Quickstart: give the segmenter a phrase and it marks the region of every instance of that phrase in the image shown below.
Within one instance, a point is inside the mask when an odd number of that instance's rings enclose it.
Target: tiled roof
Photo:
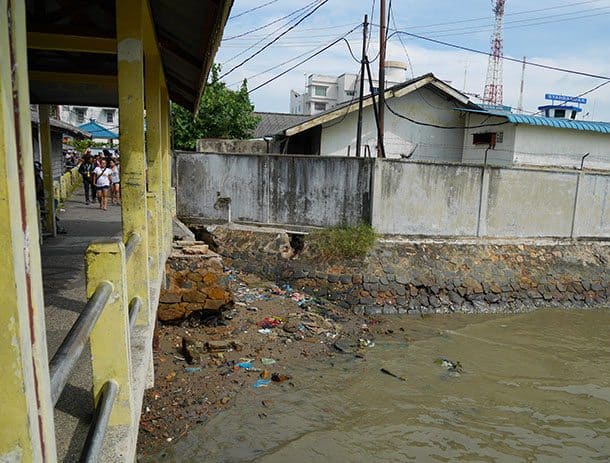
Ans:
[[[283,113],[260,112],[253,113],[261,117],[260,121],[255,129],[253,138],[261,138],[265,136],[273,135],[281,133],[287,128],[300,123],[310,118],[312,116]]]

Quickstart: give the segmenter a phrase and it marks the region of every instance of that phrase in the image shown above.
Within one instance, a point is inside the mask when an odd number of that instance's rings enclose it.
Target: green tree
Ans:
[[[247,88],[247,82],[245,78],[238,92],[228,89],[225,83],[219,80],[220,66],[215,64],[212,68],[210,81],[207,85],[201,100],[198,113],[196,117],[187,110],[175,103],[171,105],[173,133],[175,148],[186,150],[194,150],[196,146],[196,141],[201,138],[215,138],[246,139],[250,137],[260,118],[252,113],[254,108],[250,101]]]

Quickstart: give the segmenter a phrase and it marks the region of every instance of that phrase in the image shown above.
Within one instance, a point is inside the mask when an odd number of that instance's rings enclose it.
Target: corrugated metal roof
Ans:
[[[588,131],[602,133],[610,133],[610,122],[592,121],[585,121],[557,118],[553,118],[520,114],[516,114],[503,111],[475,110],[473,109],[459,109],[463,111],[491,115],[499,117],[505,117],[510,123],[537,126],[542,126],[583,131]]]
[[[108,139],[117,139],[119,138],[118,134],[107,129],[102,126],[93,120],[89,122],[79,126],[79,129],[84,130],[90,133],[93,138]]]

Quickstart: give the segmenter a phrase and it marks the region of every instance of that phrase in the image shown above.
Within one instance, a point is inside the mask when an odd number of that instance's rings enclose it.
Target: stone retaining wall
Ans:
[[[233,300],[227,283],[221,256],[209,250],[208,246],[200,242],[179,242],[174,244],[174,249],[166,264],[166,289],[161,290],[158,312],[158,319],[163,322],[176,322],[188,317],[194,313],[198,313],[204,318],[208,315],[215,314],[232,304]]]
[[[467,313],[520,312],[540,307],[559,306],[568,308],[603,307],[610,301],[610,273],[608,269],[610,246],[599,243],[563,243],[551,245],[514,245],[427,243],[403,242],[379,242],[363,259],[341,260],[320,256],[305,236],[305,249],[295,257],[288,234],[279,233],[245,232],[218,227],[212,232],[219,251],[227,265],[270,278],[279,283],[289,283],[297,290],[324,297],[348,309],[370,313],[436,313],[463,312]]]

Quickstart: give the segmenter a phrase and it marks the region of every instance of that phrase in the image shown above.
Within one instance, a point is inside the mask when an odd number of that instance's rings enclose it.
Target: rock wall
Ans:
[[[158,312],[158,319],[163,322],[177,322],[195,313],[203,317],[215,315],[233,303],[232,295],[229,291],[222,260],[219,255],[209,250],[208,246],[200,242],[176,242],[172,253],[166,263],[166,289],[161,290]]]
[[[291,252],[290,236],[284,233],[246,232],[219,227],[213,230],[214,239],[227,265],[270,278],[279,283],[289,283],[296,289],[326,298],[347,309],[370,313],[440,313],[457,312],[474,313],[527,311],[539,307],[555,307],[578,308],[607,306],[610,300],[610,246],[603,243],[564,242],[555,244],[525,245],[468,244],[409,242],[378,242],[366,256],[360,259],[341,260],[320,255],[311,236],[305,236],[305,248],[299,253]]]

